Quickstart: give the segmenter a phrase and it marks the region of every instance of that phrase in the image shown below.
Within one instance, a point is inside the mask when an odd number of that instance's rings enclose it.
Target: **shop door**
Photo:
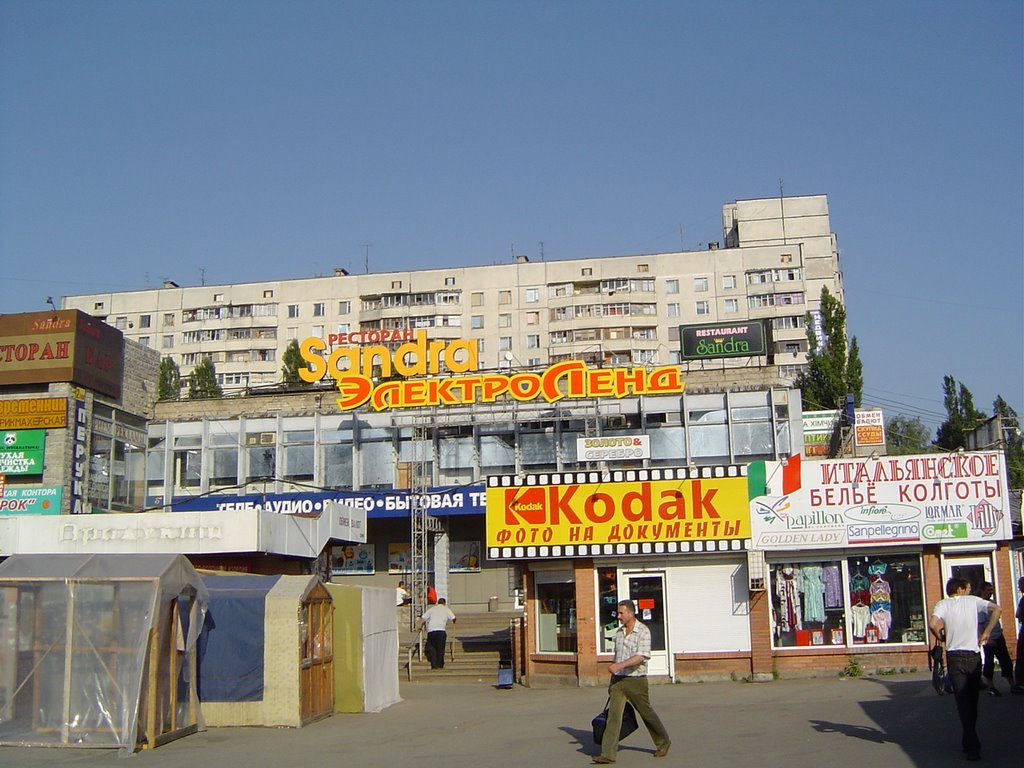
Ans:
[[[965,578],[971,585],[971,594],[977,595],[982,581],[992,581],[991,560],[988,556],[953,556],[944,558],[944,579],[943,588],[945,588],[945,580],[952,577]]]
[[[672,674],[668,651],[667,624],[667,615],[663,574],[646,574],[640,575],[625,575],[627,580],[627,593],[637,609],[637,618],[647,626],[651,634],[651,658],[648,665],[648,676],[667,676]]]

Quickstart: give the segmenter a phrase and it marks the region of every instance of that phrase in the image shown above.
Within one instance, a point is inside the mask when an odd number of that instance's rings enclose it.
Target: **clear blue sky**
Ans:
[[[721,238],[721,203],[778,194],[828,194],[845,276],[850,333],[859,338],[865,367],[865,404],[922,417],[932,429],[943,419],[941,377],[950,373],[967,386],[986,413],[997,393],[1024,412],[1022,291],[1024,184],[1021,2],[578,2],[339,2],[232,0],[4,0],[0,5],[0,313],[46,309],[45,297],[157,286],[164,277],[190,284],[239,282],[326,274],[337,265],[361,272],[367,243],[371,271],[507,261],[513,251],[554,259],[672,250],[690,248]]]

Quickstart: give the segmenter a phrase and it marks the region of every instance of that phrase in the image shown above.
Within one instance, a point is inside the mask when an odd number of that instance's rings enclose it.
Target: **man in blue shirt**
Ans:
[[[601,754],[592,759],[595,764],[606,764],[615,763],[623,712],[626,702],[631,703],[650,733],[656,748],[653,757],[664,757],[668,753],[671,742],[666,730],[650,702],[647,675],[647,662],[651,655],[651,637],[649,629],[636,619],[634,603],[630,600],[621,600],[617,606],[617,615],[620,625],[615,634],[614,643],[614,662],[608,667],[611,675],[607,724],[602,743]]]

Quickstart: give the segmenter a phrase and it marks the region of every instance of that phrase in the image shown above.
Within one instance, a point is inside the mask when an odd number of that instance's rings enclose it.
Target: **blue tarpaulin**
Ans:
[[[267,595],[279,580],[280,576],[216,575],[201,575],[210,596],[209,607],[203,629],[198,642],[198,694],[201,701],[237,702],[262,700],[264,684],[265,608]]]

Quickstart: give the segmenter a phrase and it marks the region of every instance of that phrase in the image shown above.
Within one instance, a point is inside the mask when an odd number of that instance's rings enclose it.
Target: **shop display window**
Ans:
[[[536,588],[538,612],[538,626],[537,647],[539,652],[575,652],[577,648],[575,584],[571,582],[559,582],[557,583],[538,583]]]
[[[771,587],[773,614],[773,643],[775,647],[820,646],[846,645],[846,615],[841,561],[814,561],[806,562],[773,564],[771,575]]]
[[[848,558],[848,596],[851,606],[851,639],[853,644],[926,642],[927,636],[920,563],[918,556],[863,555]]]
[[[617,614],[618,595],[617,588],[617,568],[601,568],[597,570],[598,610],[599,614],[597,623],[599,631],[598,652],[603,653],[612,653],[614,649],[614,634],[619,625]]]
[[[920,560],[917,555],[886,555],[866,554],[839,560],[810,561],[779,563],[771,565],[773,644],[776,648],[925,642],[927,638]]]

